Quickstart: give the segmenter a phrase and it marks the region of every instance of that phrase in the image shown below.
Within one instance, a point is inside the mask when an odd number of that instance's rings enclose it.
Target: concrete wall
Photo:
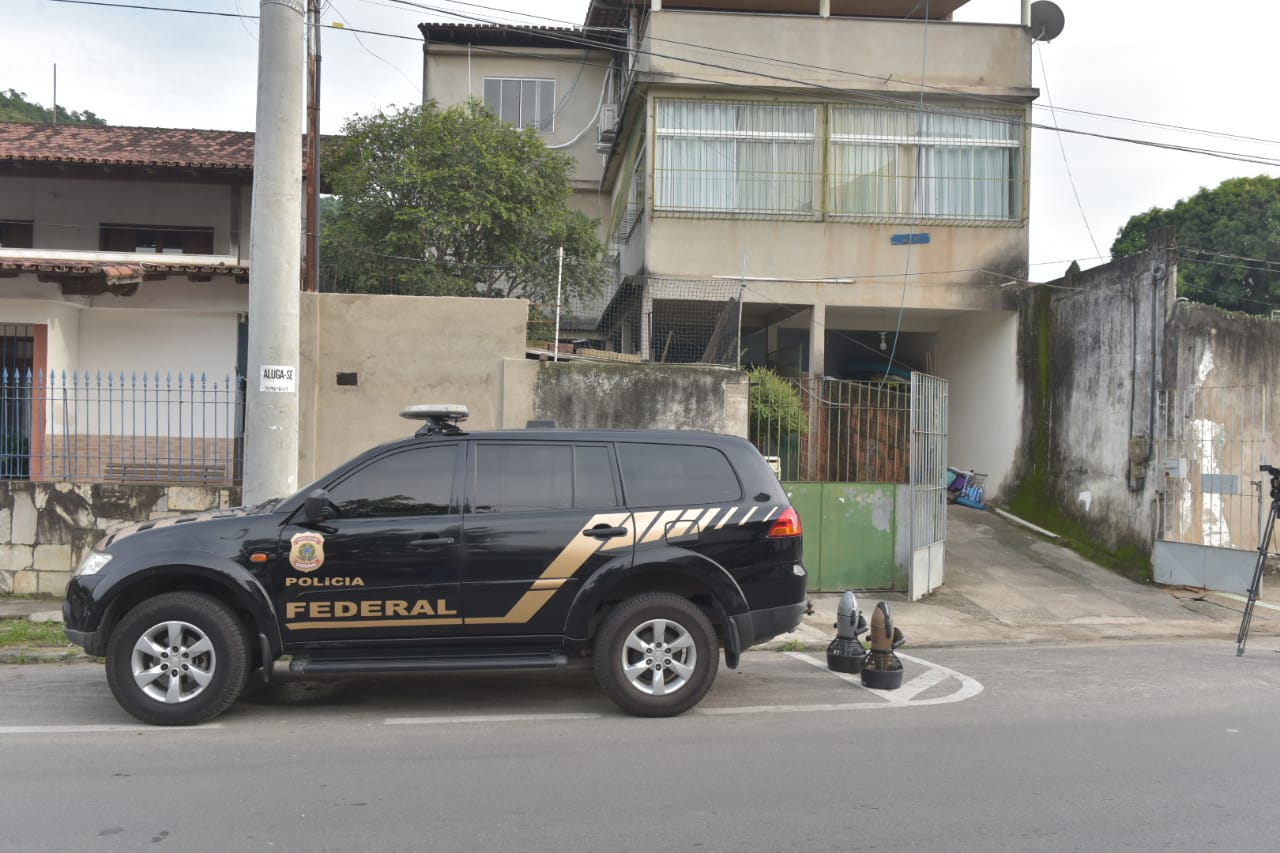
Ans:
[[[560,427],[692,429],[747,436],[747,378],[740,371],[695,366],[607,363],[565,362],[541,364],[534,391],[534,418],[554,420]]]
[[[1132,562],[1145,561],[1154,539],[1156,498],[1161,482],[1153,445],[1158,390],[1169,381],[1164,360],[1189,342],[1168,337],[1167,325],[1176,291],[1176,267],[1170,247],[1172,233],[1156,235],[1151,250],[1046,285],[1029,288],[1020,294],[1018,368],[1024,394],[1020,446],[1016,468],[1006,485],[1010,510],[1042,526]]]
[[[103,223],[167,226],[210,227],[214,229],[213,254],[232,254],[232,187],[226,184],[123,181],[104,180],[0,177],[0,218],[34,221],[33,245],[37,248],[99,251],[99,227]],[[248,257],[249,209],[250,190],[246,185],[241,192],[240,239],[242,257]]]
[[[948,225],[877,225],[868,223],[713,219],[682,219],[649,217],[644,235],[645,267],[648,274],[699,279],[742,275],[744,259],[749,277],[782,279],[776,283],[752,281],[751,292],[782,303],[811,304],[814,298],[830,305],[865,305],[897,308],[903,301],[902,277],[906,271],[911,277],[905,305],[910,308],[991,310],[1002,307],[1005,299],[998,285],[1009,278],[1002,271],[1020,279],[1025,275],[1028,247],[1026,225],[971,227]],[[909,262],[906,247],[891,245],[891,235],[906,232],[930,232],[930,244],[911,246]],[[830,278],[853,279],[849,285],[807,283]]]
[[[470,407],[469,428],[490,429],[502,425],[504,360],[523,357],[528,306],[525,300],[342,294],[302,294],[301,301],[299,483],[308,483],[340,463],[378,443],[411,436],[417,425],[397,417],[405,406],[422,403],[461,403]],[[356,373],[356,385],[337,385],[339,373]]]
[[[988,95],[1026,93],[1032,79],[1030,33],[1020,26],[931,21],[925,41],[921,22],[908,20],[707,13],[665,9],[651,13],[637,60],[637,71],[688,78],[729,86],[778,88],[822,86],[848,90],[918,93],[921,68],[926,66],[930,83],[960,92]],[[785,67],[779,61],[833,69],[849,68],[851,57],[857,57],[856,68],[875,76],[851,78],[848,74]],[[747,55],[757,48],[761,59],[736,54],[728,62],[724,54],[696,45],[728,46]],[[684,43],[676,51],[667,39]],[[802,83],[792,83],[779,78],[799,78]]]
[[[986,497],[1000,500],[1003,484],[1012,472],[1023,420],[1023,394],[1017,369],[1018,315],[1012,312],[974,312],[941,323],[936,337],[937,375],[948,381],[948,465],[987,474]]]
[[[241,502],[239,489],[186,486],[153,486],[102,484],[41,483],[0,481],[0,594],[39,594],[62,595],[79,561],[107,529],[117,525],[211,509],[235,506]]]

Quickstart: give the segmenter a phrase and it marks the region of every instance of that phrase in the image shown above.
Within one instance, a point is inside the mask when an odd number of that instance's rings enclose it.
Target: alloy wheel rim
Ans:
[[[669,619],[657,618],[640,623],[628,635],[621,650],[621,663],[624,675],[633,688],[647,695],[666,696],[677,692],[687,685],[697,668],[697,650],[693,637],[682,625]]]
[[[203,693],[212,679],[216,666],[216,655],[211,641],[203,631],[189,623],[175,620],[158,623],[145,631],[137,640],[131,653],[131,669],[135,684],[146,696],[165,704],[177,704],[189,701]]]

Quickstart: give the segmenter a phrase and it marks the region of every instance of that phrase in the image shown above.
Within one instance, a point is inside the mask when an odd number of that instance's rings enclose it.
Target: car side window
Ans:
[[[473,507],[476,512],[505,512],[617,507],[620,502],[616,487],[612,455],[608,445],[573,445],[535,442],[516,444],[477,442],[474,447],[474,474]]]
[[[573,446],[536,443],[518,444],[501,444],[489,442],[476,442],[474,449],[475,467],[473,508],[478,512],[504,512],[549,509],[570,509],[573,505]]]
[[[647,507],[677,504],[690,505],[740,500],[742,496],[741,486],[727,458],[718,449],[703,446],[664,444],[618,443],[617,449],[627,503],[630,507]]]
[[[574,507],[579,508],[606,508],[619,506],[620,503],[615,484],[614,467],[609,447],[601,445],[586,445],[574,447]]]
[[[341,518],[361,518],[449,514],[451,508],[457,444],[414,448],[378,458],[328,489],[330,499],[335,505]]]

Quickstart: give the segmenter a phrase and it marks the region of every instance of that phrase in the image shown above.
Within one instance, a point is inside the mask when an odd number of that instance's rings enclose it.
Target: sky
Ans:
[[[1033,120],[1047,128],[1032,131],[1030,205],[1031,281],[1053,280],[1075,259],[1085,268],[1105,262],[1116,234],[1132,214],[1171,204],[1232,177],[1280,173],[1280,112],[1271,89],[1273,34],[1280,30],[1280,5],[1266,0],[1227,0],[1219,7],[1179,0],[1155,3],[1107,0],[1056,0],[1065,15],[1065,29],[1054,41],[1033,46],[1034,85],[1041,90]],[[0,0],[0,90],[14,88],[47,107],[52,101],[55,63],[59,103],[70,110],[91,110],[116,125],[253,130],[255,115],[257,20],[79,5],[48,0]],[[337,133],[347,117],[420,101],[421,40],[415,24],[428,20],[462,20],[550,25],[582,23],[587,0],[414,0],[421,9],[393,0],[329,0],[321,20],[389,35],[323,30],[322,132]],[[955,15],[957,20],[1017,24],[1020,0],[972,0]],[[260,0],[103,0],[113,2],[257,15]],[[1227,153],[1271,162],[1249,162],[1054,131],[1055,124],[1063,129]]]

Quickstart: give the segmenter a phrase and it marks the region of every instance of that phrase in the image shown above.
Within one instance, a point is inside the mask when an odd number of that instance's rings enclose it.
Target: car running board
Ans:
[[[418,656],[322,656],[310,655],[294,656],[289,665],[290,672],[301,674],[411,672],[519,669],[545,669],[565,667],[569,662],[567,655],[559,652],[524,654],[474,654]]]

